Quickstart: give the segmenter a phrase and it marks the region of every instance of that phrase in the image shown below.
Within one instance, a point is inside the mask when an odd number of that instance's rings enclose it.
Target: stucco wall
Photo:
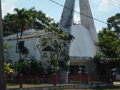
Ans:
[[[30,57],[31,55],[34,56],[37,61],[41,60],[40,59],[40,54],[38,50],[34,47],[35,43],[39,43],[39,38],[32,38],[28,39],[22,39],[18,41],[24,41],[24,46],[28,49],[29,53],[27,57]],[[18,52],[17,54],[16,51],[16,45],[17,41],[15,40],[9,40],[11,41],[6,41],[3,43],[7,43],[7,44],[12,46],[15,48],[12,48],[9,50],[10,58],[13,62],[14,64],[16,60],[17,62],[20,57]],[[25,57],[25,55],[23,55],[22,54],[21,59],[24,59]]]

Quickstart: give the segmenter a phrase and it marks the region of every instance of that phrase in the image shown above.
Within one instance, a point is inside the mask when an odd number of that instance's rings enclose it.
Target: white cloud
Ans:
[[[15,7],[15,3],[19,0],[2,0],[2,16],[3,18],[5,14],[6,15],[8,13],[14,13],[14,11],[13,11],[16,6]]]
[[[74,19],[77,24],[78,22],[79,20],[80,22],[80,14],[79,16],[75,15],[74,14]]]
[[[99,4],[98,9],[98,11],[106,12],[110,12],[115,9],[116,6],[119,6],[120,2],[118,2],[115,0],[92,0],[97,4]],[[112,7],[112,5],[113,5],[113,6]]]
[[[55,18],[50,15],[46,15],[46,17],[49,17],[54,19]]]
[[[102,30],[100,27],[98,30],[97,28],[97,33],[99,33],[99,31],[103,31]]]
[[[80,12],[80,8],[78,6],[76,9],[77,12]]]

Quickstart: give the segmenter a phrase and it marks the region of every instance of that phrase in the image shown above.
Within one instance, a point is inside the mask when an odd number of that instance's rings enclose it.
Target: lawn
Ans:
[[[36,87],[42,87],[53,86],[53,84],[23,84],[23,88]],[[9,85],[5,88],[19,88],[21,86],[19,84],[15,84],[11,83],[13,84],[7,84]],[[56,84],[56,86],[60,86],[71,85],[79,85],[77,84]]]
[[[95,89],[57,89],[60,90],[120,90],[120,82],[114,82],[114,86],[112,87],[101,88]],[[36,87],[42,87],[49,86],[53,86],[53,84],[23,84],[23,88]],[[7,88],[19,88],[20,87],[19,84],[8,84]],[[55,86],[59,86],[72,85],[78,85],[76,84],[58,84]]]

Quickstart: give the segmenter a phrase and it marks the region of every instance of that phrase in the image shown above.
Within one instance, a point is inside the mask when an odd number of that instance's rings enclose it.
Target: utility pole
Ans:
[[[0,90],[6,90],[6,84],[5,79],[5,75],[4,62],[4,55],[3,50],[4,52],[3,45],[3,35],[2,22],[2,13],[1,4],[1,0],[0,1]]]

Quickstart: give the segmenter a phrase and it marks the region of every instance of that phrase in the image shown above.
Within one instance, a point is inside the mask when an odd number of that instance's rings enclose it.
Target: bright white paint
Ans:
[[[85,56],[89,57],[93,57],[93,55],[94,55],[96,50],[96,46],[94,45],[94,41],[91,34],[89,30],[88,30],[80,24],[78,25],[74,25],[72,28],[72,32],[71,33],[75,38],[72,42],[70,46],[69,56],[70,54],[70,56],[74,56],[85,57]]]

